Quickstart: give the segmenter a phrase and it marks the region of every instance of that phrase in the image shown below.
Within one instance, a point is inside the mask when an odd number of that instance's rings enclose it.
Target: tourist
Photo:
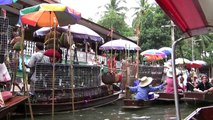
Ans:
[[[153,78],[144,76],[145,77],[143,77],[140,79],[138,80],[140,81],[139,85],[133,87],[129,86],[126,87],[132,92],[135,93],[134,99],[137,100],[143,100],[147,101],[151,99],[150,97],[149,99],[149,93],[152,92],[158,91],[163,89],[166,84],[167,83],[164,83],[158,86],[153,87],[151,86],[150,85],[153,80]]]
[[[209,83],[208,77],[206,75],[202,75],[204,76],[201,76],[201,81],[196,87],[195,89],[194,87],[194,91],[199,92],[204,92],[204,91],[209,89],[213,86]]]
[[[182,92],[186,91],[186,86],[184,84],[184,77],[182,75],[179,79],[180,83],[179,84],[180,88],[184,91]]]
[[[34,92],[34,87],[36,86],[34,86],[37,79],[36,78],[36,74],[35,69],[36,63],[40,62],[45,63],[49,63],[49,59],[48,57],[44,55],[44,47],[42,43],[36,43],[35,48],[36,53],[32,54],[32,55],[28,63],[24,65],[28,68],[30,68],[30,70],[31,76],[30,73],[28,79],[30,79],[30,89],[32,95]]]
[[[167,70],[167,74],[166,83],[167,83],[165,91],[167,93],[174,93],[173,79],[172,68],[169,68],[168,72]],[[178,76],[182,75],[181,74],[180,70],[176,69],[176,74],[177,72],[176,76],[178,80]],[[179,86],[178,81],[176,82],[178,89],[178,91],[181,92],[184,90]]]
[[[193,91],[194,87],[194,83],[192,81],[190,75],[187,79],[187,82],[186,87],[187,91]]]

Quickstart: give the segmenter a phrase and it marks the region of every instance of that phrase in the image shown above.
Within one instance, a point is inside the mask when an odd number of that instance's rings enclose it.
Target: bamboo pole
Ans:
[[[27,95],[28,96],[30,95],[29,94],[28,90],[29,92],[28,87],[28,81],[26,79],[25,65],[24,62],[24,28],[22,24],[21,29],[21,34],[22,32],[21,37],[21,51],[22,65],[23,76],[24,86],[24,91],[25,89],[25,85],[26,87],[27,93],[26,91]],[[30,111],[31,120],[34,120],[32,109],[30,98],[29,96],[28,98],[29,109]],[[25,92],[24,93],[25,95]]]
[[[96,40],[95,49],[96,47],[95,56],[95,60],[97,60],[97,54],[98,44]]]
[[[137,59],[136,64],[136,74],[135,78],[138,79],[139,67],[139,50],[137,50],[137,56],[136,61]],[[137,45],[139,46],[139,37],[138,35]]]
[[[55,43],[56,45],[56,18],[54,18],[54,41],[53,45],[54,43],[53,48],[54,48],[53,55],[53,70],[52,79],[53,77],[52,82],[52,120],[54,120],[54,115],[55,107],[54,109],[55,95],[55,90],[54,92],[55,86],[55,54],[56,50],[55,47],[56,49]]]
[[[68,27],[68,36],[70,43],[70,70],[71,84],[71,88],[72,86],[71,90],[72,96],[71,95],[72,100],[71,98],[72,104],[72,110],[74,114],[75,109],[74,104],[74,96],[75,98],[74,91],[74,72],[73,71],[74,67],[73,69],[72,55],[72,47],[71,47],[73,42],[74,45],[73,40],[73,38],[70,32],[70,24]]]

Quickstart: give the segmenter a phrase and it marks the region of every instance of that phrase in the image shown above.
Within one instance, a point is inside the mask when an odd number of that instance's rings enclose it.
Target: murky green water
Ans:
[[[54,119],[57,120],[174,120],[175,118],[175,106],[174,104],[166,105],[156,105],[156,104],[151,107],[137,110],[125,110],[121,109],[121,105],[122,100],[116,102],[116,103],[101,107],[88,110],[80,111],[73,113],[65,113],[55,114],[55,115]],[[183,119],[193,111],[197,108],[188,107],[185,103],[181,103],[183,104],[180,104],[181,118]],[[52,119],[51,115],[47,116],[34,116],[34,119],[37,120],[50,120]],[[30,118],[14,118],[11,120],[30,120]]]

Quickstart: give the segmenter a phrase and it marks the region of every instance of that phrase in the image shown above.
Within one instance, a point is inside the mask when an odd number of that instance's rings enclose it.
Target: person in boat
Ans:
[[[182,75],[179,79],[180,82],[179,85],[183,91],[186,91],[186,86],[184,84],[184,77]]]
[[[212,86],[209,81],[208,78],[208,76],[207,75],[203,75],[202,77],[201,75],[201,81],[196,87],[195,89],[194,87],[194,91],[199,92],[204,92],[206,90],[210,89]]]
[[[167,76],[166,81],[167,85],[166,86],[165,93],[174,93],[173,79],[172,68],[169,68],[168,72],[167,70]],[[181,72],[179,71],[181,70],[176,69],[176,70],[177,75],[176,73],[177,80],[179,76],[182,76]],[[178,84],[178,81],[176,81],[178,88],[178,92],[182,92],[183,90],[183,88],[179,86],[181,85]]]
[[[189,91],[193,91],[194,87],[194,83],[193,83],[191,78],[190,75],[187,79],[186,90]]]
[[[163,84],[154,87],[150,86],[150,85],[153,80],[153,79],[154,78],[145,76],[140,79],[138,80],[140,81],[139,85],[133,87],[131,86],[127,86],[127,87],[131,92],[135,93],[134,99],[137,100],[142,100],[146,101],[150,100],[149,95],[150,92],[153,92],[158,91],[163,89],[166,84],[167,83],[161,83]]]
[[[117,74],[116,67],[116,53],[115,53],[112,59],[112,62],[110,56],[107,61],[108,68],[108,72],[111,72],[115,77],[115,83],[118,83],[122,81],[122,72],[118,72]]]
[[[57,63],[61,63],[62,61],[62,53],[61,55],[62,51],[63,50],[58,49],[60,50],[51,49],[47,49],[46,51],[45,49],[44,55],[49,57],[49,61],[44,62],[47,63],[53,63],[53,62]],[[55,58],[53,57],[54,55],[54,51],[55,53]]]
[[[48,57],[44,55],[44,47],[43,43],[36,43],[35,48],[36,53],[32,54],[32,56],[30,58],[29,62],[26,64],[24,65],[28,68],[30,68],[30,70],[32,74],[32,76],[31,74],[29,78],[30,80],[30,90],[32,95],[34,92],[35,82],[37,79],[36,80],[35,66],[37,62],[47,63],[51,62],[50,61]]]

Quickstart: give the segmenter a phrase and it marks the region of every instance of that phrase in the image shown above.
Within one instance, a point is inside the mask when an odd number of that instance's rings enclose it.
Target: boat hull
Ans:
[[[0,109],[0,119],[6,119],[6,117],[8,114],[14,112],[12,111],[16,111],[15,110],[19,104],[23,103],[28,97],[24,96],[16,96],[11,98],[5,102],[5,107],[1,108]]]
[[[123,109],[138,109],[145,108],[151,106],[154,100],[147,101],[139,100],[128,99],[124,99],[123,102],[122,110]]]
[[[182,99],[187,105],[192,106],[205,106],[213,104],[213,94],[206,94],[195,92],[185,92],[183,97]]]
[[[166,104],[171,103],[169,104],[174,104],[175,102],[174,94],[173,93],[169,93],[160,92],[156,93],[160,96],[159,97],[155,99],[155,102],[159,104]],[[178,95],[179,102],[182,102],[181,98],[184,96],[180,93]]]
[[[78,101],[74,102],[74,111],[89,109],[91,108],[103,106],[114,102],[118,100],[120,92],[116,92],[116,93],[109,95],[101,97],[88,100],[86,100]],[[51,114],[52,112],[52,103],[50,102],[46,103],[31,103],[32,109],[34,115],[40,115]],[[54,103],[54,112],[64,112],[73,111],[72,107],[73,103],[71,102],[62,102],[60,103]],[[16,114],[19,115],[29,114],[29,104],[25,103],[27,104],[24,104],[20,105],[18,109],[16,110]],[[23,109],[26,108],[26,110]],[[71,101],[71,97],[70,100]]]
[[[213,111],[213,106],[206,106],[208,107],[204,107],[198,108],[194,111],[188,116],[183,120],[213,120],[213,113],[212,115]]]

